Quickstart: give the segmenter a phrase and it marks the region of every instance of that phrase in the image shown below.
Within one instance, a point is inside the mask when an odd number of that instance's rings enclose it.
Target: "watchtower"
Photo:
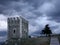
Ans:
[[[28,21],[21,17],[10,17],[12,18],[8,18],[8,39],[15,38],[27,38],[28,36]]]

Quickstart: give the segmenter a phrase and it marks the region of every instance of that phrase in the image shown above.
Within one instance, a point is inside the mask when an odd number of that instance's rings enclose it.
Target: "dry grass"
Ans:
[[[26,39],[16,40],[12,40],[8,41],[8,44],[6,45],[15,45],[15,43],[18,45],[50,45],[50,37],[41,37],[39,38],[32,38]]]
[[[32,38],[25,40],[21,41],[21,45],[49,45],[50,43],[50,37],[42,37],[38,38]]]

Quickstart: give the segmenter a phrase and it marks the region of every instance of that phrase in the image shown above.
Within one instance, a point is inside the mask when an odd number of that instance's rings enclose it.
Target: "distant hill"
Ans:
[[[0,31],[0,36],[6,36],[7,35],[7,31]]]
[[[41,31],[39,30],[34,32],[30,35],[34,36],[38,36],[41,35]]]
[[[6,43],[4,42],[0,42],[0,45],[4,45]]]

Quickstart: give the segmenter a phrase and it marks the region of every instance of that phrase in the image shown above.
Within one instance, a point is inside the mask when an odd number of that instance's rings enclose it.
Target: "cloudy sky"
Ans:
[[[28,20],[29,22],[29,35],[39,34],[42,29],[43,29],[46,24],[51,24],[48,26],[50,26],[52,31],[54,32],[52,33],[60,33],[60,0],[0,0],[0,31],[4,31],[3,32],[7,31],[7,18],[11,16],[21,16]]]

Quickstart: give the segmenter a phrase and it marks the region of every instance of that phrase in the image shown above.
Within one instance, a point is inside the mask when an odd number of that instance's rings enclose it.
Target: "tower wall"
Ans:
[[[28,36],[28,21],[27,21],[23,18],[21,16],[22,22],[22,38],[27,38]]]
[[[15,17],[11,18],[8,18],[8,38],[20,38],[19,34],[20,36],[20,21],[18,17],[15,18]]]
[[[15,38],[27,38],[28,36],[28,21],[21,17],[10,17],[12,18],[8,18],[8,39]]]

